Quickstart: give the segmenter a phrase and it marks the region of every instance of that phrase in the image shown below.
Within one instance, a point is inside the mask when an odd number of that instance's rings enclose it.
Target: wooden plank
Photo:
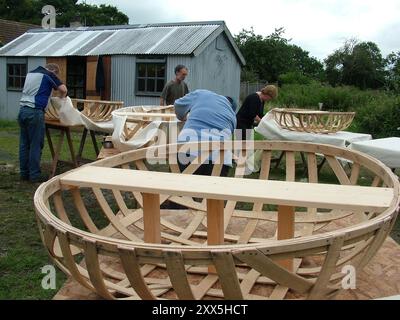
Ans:
[[[207,241],[208,245],[219,245],[224,244],[224,200],[207,199]],[[216,271],[214,267],[210,265],[209,270],[210,273],[215,273]]]
[[[264,203],[292,206],[340,209],[362,209],[366,211],[378,211],[389,207],[394,195],[393,188],[377,188],[361,186],[324,184],[310,183],[249,179],[237,179],[232,183],[234,178],[224,177],[195,176],[191,175],[110,168],[87,166],[70,172],[60,179],[62,185],[85,187],[98,187],[128,191],[138,191],[142,192],[216,199],[217,200],[231,200],[249,202],[255,202],[260,201]],[[192,188],[187,188],[188,184]]]
[[[160,194],[143,193],[143,210],[144,232],[144,241],[148,243],[161,243],[160,218]]]
[[[277,239],[279,240],[290,239],[294,237],[295,227],[295,214],[293,206],[278,206],[278,221]],[[279,263],[280,265],[290,271],[293,271],[293,260],[291,257],[290,259],[280,260]]]

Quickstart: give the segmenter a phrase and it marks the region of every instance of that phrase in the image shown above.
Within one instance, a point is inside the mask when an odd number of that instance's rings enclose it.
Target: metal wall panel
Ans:
[[[0,115],[0,119],[16,120],[19,110],[19,102],[22,93],[18,91],[7,91],[7,61],[16,62],[18,58],[14,58],[8,59],[5,57],[0,57]],[[32,57],[27,59],[28,64],[27,71],[32,70],[39,66],[44,66],[46,62],[45,58],[37,57]],[[20,61],[26,61],[26,58],[19,58]]]

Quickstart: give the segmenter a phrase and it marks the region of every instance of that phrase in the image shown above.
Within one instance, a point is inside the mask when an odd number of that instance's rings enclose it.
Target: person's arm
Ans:
[[[175,113],[178,119],[182,121],[186,121],[187,115],[190,111],[193,101],[194,96],[193,93],[189,93],[183,97],[176,100],[175,101],[174,105]]]
[[[164,87],[160,97],[160,106],[165,106],[166,104],[167,97],[169,88],[168,82]]]
[[[163,97],[160,97],[160,106],[165,106],[165,101]]]
[[[67,96],[68,91],[66,86],[63,84],[62,84],[58,86],[56,90],[59,92],[59,97],[63,98]]]

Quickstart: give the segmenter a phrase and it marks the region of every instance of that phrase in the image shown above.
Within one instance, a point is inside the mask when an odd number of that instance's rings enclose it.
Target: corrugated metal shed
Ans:
[[[0,56],[32,56],[43,57],[113,55],[123,54],[128,55],[148,54],[181,55],[199,54],[201,49],[223,32],[225,32],[241,64],[245,64],[244,59],[233,40],[232,36],[222,20],[213,22],[198,22],[174,24],[157,24],[141,25],[98,27],[63,28],[50,30],[38,29],[32,29],[12,42],[0,49]]]

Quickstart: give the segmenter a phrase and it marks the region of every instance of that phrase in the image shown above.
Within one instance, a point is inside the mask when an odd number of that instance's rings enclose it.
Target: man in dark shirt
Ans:
[[[278,94],[278,90],[276,86],[272,85],[268,85],[262,89],[262,90],[252,94],[248,95],[245,99],[240,109],[237,114],[237,129],[241,129],[241,139],[244,140],[246,139],[246,129],[252,129],[254,123],[259,123],[263,115],[264,107],[264,103],[271,100],[276,98]]]
[[[20,102],[20,109],[18,117],[18,121],[20,128],[20,142],[19,149],[20,175],[22,180],[29,180],[32,182],[41,182],[47,179],[41,175],[40,165],[41,154],[44,143],[45,124],[44,117],[45,109],[53,89],[59,92],[60,97],[65,97],[67,93],[67,87],[58,79],[59,69],[58,64],[47,64],[45,68],[40,66],[27,74]]]
[[[187,94],[189,91],[188,87],[184,80],[188,74],[188,69],[183,65],[177,65],[175,68],[175,73],[176,77],[165,85],[160,98],[160,106],[169,105],[173,105],[176,99],[180,98]]]

